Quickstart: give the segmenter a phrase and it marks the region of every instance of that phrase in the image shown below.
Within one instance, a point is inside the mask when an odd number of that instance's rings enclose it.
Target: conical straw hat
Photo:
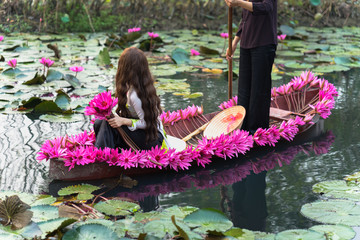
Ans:
[[[205,137],[209,139],[218,137],[222,134],[228,134],[235,130],[240,128],[243,122],[246,112],[244,107],[240,106],[233,106],[222,111],[215,116],[211,120],[205,129],[203,133]]]

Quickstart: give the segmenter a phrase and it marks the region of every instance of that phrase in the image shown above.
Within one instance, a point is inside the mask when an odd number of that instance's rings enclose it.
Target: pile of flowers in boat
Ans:
[[[63,160],[65,165],[71,169],[78,165],[92,164],[98,162],[105,162],[112,166],[120,166],[125,169],[134,168],[169,168],[176,171],[187,169],[192,165],[196,164],[204,167],[212,161],[211,159],[214,155],[225,159],[244,154],[256,145],[263,146],[267,145],[274,146],[279,140],[284,139],[291,142],[299,131],[299,127],[308,124],[313,124],[312,119],[316,113],[325,119],[331,114],[331,110],[335,105],[334,97],[338,95],[336,89],[333,84],[324,79],[319,78],[309,71],[305,71],[299,76],[295,77],[287,84],[272,89],[271,97],[288,96],[295,92],[306,91],[310,89],[319,89],[319,99],[315,105],[308,105],[313,109],[303,117],[297,116],[295,118],[284,121],[279,125],[271,125],[268,129],[259,128],[252,136],[248,131],[242,130],[236,130],[228,135],[222,135],[213,139],[202,138],[195,147],[189,145],[183,151],[177,151],[173,148],[168,149],[157,147],[147,150],[133,151],[129,149],[111,149],[109,148],[99,149],[94,146],[95,139],[95,135],[93,131],[86,131],[76,135],[55,137],[55,139],[45,141],[38,153],[37,161],[55,159]],[[117,99],[112,97],[110,92],[104,92],[97,95],[89,102],[89,106],[85,110],[85,115],[93,115],[97,118],[105,119],[111,113],[112,109],[117,103]],[[164,124],[169,124],[203,114],[202,107],[192,105],[183,110],[163,112],[160,117]],[[237,98],[235,97],[219,105],[219,109],[225,109],[237,104]]]

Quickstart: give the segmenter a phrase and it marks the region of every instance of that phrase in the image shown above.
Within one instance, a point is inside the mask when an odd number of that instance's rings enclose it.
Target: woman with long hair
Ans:
[[[130,148],[116,129],[120,126],[124,131],[140,149],[150,149],[156,146],[168,147],[168,142],[159,116],[161,112],[160,99],[157,95],[154,83],[154,79],[151,74],[146,56],[142,51],[135,47],[131,47],[124,50],[119,59],[117,72],[115,78],[116,97],[118,98],[118,105],[116,111],[115,117],[107,120],[97,120],[94,125],[96,139],[95,146],[99,148],[109,147],[112,148]]]

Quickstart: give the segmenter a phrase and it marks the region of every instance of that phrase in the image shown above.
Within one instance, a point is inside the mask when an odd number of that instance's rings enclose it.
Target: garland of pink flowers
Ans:
[[[94,146],[95,138],[93,131],[89,132],[86,131],[80,134],[72,136],[58,137],[52,140],[47,140],[42,146],[38,153],[37,160],[61,159],[70,170],[77,165],[83,165],[98,162],[106,162],[111,166],[120,166],[126,169],[135,167],[146,168],[169,168],[177,171],[187,169],[193,164],[204,167],[211,162],[211,159],[214,155],[225,159],[244,154],[253,147],[254,143],[260,146],[268,145],[273,146],[282,138],[291,142],[299,130],[299,126],[307,124],[312,124],[311,120],[315,114],[319,114],[321,117],[326,118],[331,114],[331,109],[334,108],[334,98],[337,94],[336,88],[325,79],[319,79],[310,72],[303,72],[299,77],[295,77],[288,84],[272,89],[272,97],[289,94],[295,91],[305,91],[309,88],[319,88],[319,100],[315,106],[309,105],[313,110],[311,114],[307,114],[304,118],[298,117],[282,122],[279,127],[273,125],[266,129],[259,128],[252,137],[248,131],[241,130],[237,130],[228,135],[223,135],[211,140],[203,138],[195,149],[189,146],[183,151],[177,152],[173,149],[164,149],[157,147],[151,149],[134,152],[130,150],[122,150],[106,148],[100,150]],[[171,112],[163,112],[160,117],[163,123],[172,123],[184,119],[199,115],[203,113],[202,107],[193,105],[185,109]],[[105,92],[98,95],[90,102],[90,106],[85,111],[89,114],[95,114],[94,109],[103,111],[109,114],[108,109],[114,107],[118,100],[111,98],[110,92]],[[222,103],[219,107],[223,109],[233,106],[237,104],[237,97]]]

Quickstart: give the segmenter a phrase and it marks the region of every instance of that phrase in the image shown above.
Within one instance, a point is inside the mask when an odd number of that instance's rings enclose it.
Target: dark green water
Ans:
[[[311,189],[313,184],[326,180],[342,179],[345,175],[360,171],[359,163],[360,149],[360,76],[360,69],[354,69],[350,71],[323,75],[327,79],[337,87],[339,94],[330,118],[325,120],[322,126],[316,126],[321,130],[322,134],[316,131],[312,137],[303,139],[298,145],[286,145],[274,152],[271,148],[261,154],[235,160],[227,160],[225,164],[219,164],[212,166],[208,169],[196,169],[188,173],[168,174],[161,176],[148,176],[139,180],[139,187],[130,190],[124,189],[125,193],[115,192],[120,196],[128,196],[132,195],[141,200],[142,204],[149,209],[168,207],[174,205],[190,205],[198,207],[211,207],[221,209],[221,201],[225,201],[224,210],[228,215],[232,210],[232,219],[241,227],[245,219],[247,224],[251,223],[250,228],[270,232],[277,232],[288,229],[299,228],[307,228],[317,224],[303,217],[299,212],[302,205],[316,200],[320,197],[312,193]],[[50,181],[47,176],[48,166],[46,162],[38,163],[35,159],[36,153],[45,140],[59,136],[75,134],[92,127],[85,117],[83,122],[69,123],[54,123],[44,122],[27,115],[6,115],[0,114],[0,167],[1,175],[0,190],[11,190],[34,193],[48,192]],[[227,98],[227,82],[220,78],[200,78],[196,75],[189,75],[176,76],[182,78],[186,77],[191,87],[191,92],[202,91],[204,96],[196,99],[188,100],[168,94],[162,95],[162,102],[167,110],[173,110],[186,107],[190,104],[203,105],[206,112],[216,110],[218,105]],[[246,161],[264,161],[262,165],[265,170],[266,159],[270,159],[265,171],[258,170],[262,173],[256,174],[252,173],[253,166]],[[288,162],[283,162],[280,168],[274,159],[278,156]],[[282,82],[274,81],[273,86],[282,84]],[[220,194],[227,190],[227,198]],[[237,85],[234,81],[234,91]],[[53,184],[49,187],[56,188]]]

